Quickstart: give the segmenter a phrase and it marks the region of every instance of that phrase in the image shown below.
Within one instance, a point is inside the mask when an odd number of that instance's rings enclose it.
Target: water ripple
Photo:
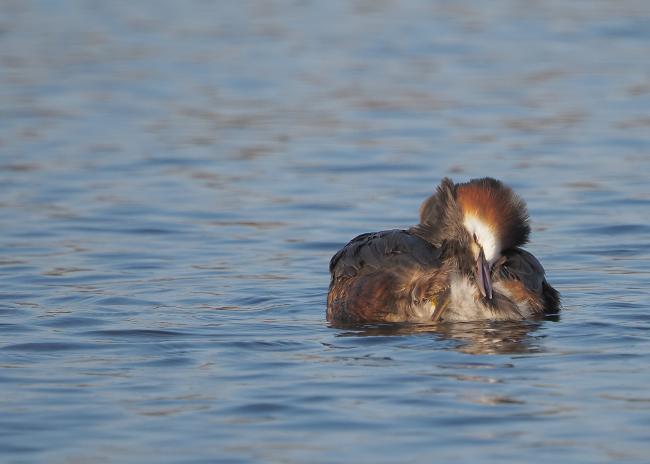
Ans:
[[[647,1],[587,2],[356,1],[138,2],[20,1],[2,2],[0,71],[0,462],[428,462],[576,462],[647,462],[650,453],[647,367],[650,363],[650,226],[648,222],[650,155],[649,13]],[[561,316],[523,323],[331,325],[324,320],[330,256],[359,233],[412,226],[421,203],[445,175],[459,181],[488,175],[504,179],[528,202],[533,230],[528,248],[541,259],[549,279],[562,293],[564,309]]]

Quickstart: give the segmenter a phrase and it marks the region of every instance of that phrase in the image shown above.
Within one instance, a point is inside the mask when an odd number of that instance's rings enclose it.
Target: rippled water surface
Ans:
[[[497,2],[395,1],[124,2],[8,0],[0,17],[0,462],[208,462],[648,462],[650,458],[650,220],[650,7],[646,1]],[[530,248],[543,262],[550,280],[563,294],[564,310],[559,320],[510,324],[471,323],[442,326],[329,327],[324,318],[329,256],[357,233],[413,225],[420,202],[446,174],[460,181],[487,174],[505,180],[527,200],[534,224]]]

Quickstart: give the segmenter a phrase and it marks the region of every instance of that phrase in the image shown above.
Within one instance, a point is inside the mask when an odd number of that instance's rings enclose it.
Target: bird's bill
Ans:
[[[490,274],[490,267],[488,262],[486,261],[484,253],[481,247],[476,263],[476,280],[480,291],[483,296],[491,300],[493,295],[492,290],[492,284]]]

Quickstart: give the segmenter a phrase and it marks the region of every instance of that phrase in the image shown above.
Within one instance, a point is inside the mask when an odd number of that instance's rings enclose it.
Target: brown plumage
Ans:
[[[559,293],[546,282],[542,266],[533,255],[520,248],[527,242],[530,231],[525,203],[507,186],[492,178],[476,179],[464,184],[455,184],[446,177],[432,196],[425,200],[420,209],[420,223],[408,230],[392,230],[360,235],[335,254],[330,263],[331,280],[327,303],[327,320],[341,322],[459,321],[476,320],[521,320],[559,311]]]

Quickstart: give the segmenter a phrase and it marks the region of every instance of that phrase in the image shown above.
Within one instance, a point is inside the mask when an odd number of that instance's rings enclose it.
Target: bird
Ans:
[[[544,269],[535,256],[522,248],[527,242],[531,231],[526,203],[509,187],[500,181],[489,177],[474,179],[464,183],[455,183],[445,176],[432,195],[423,202],[419,211],[419,223],[407,229],[396,229],[364,234],[355,237],[331,258],[329,267],[331,278],[327,299],[326,319],[334,323],[362,323],[496,321],[517,321],[540,318],[560,311],[560,294],[546,280]]]

